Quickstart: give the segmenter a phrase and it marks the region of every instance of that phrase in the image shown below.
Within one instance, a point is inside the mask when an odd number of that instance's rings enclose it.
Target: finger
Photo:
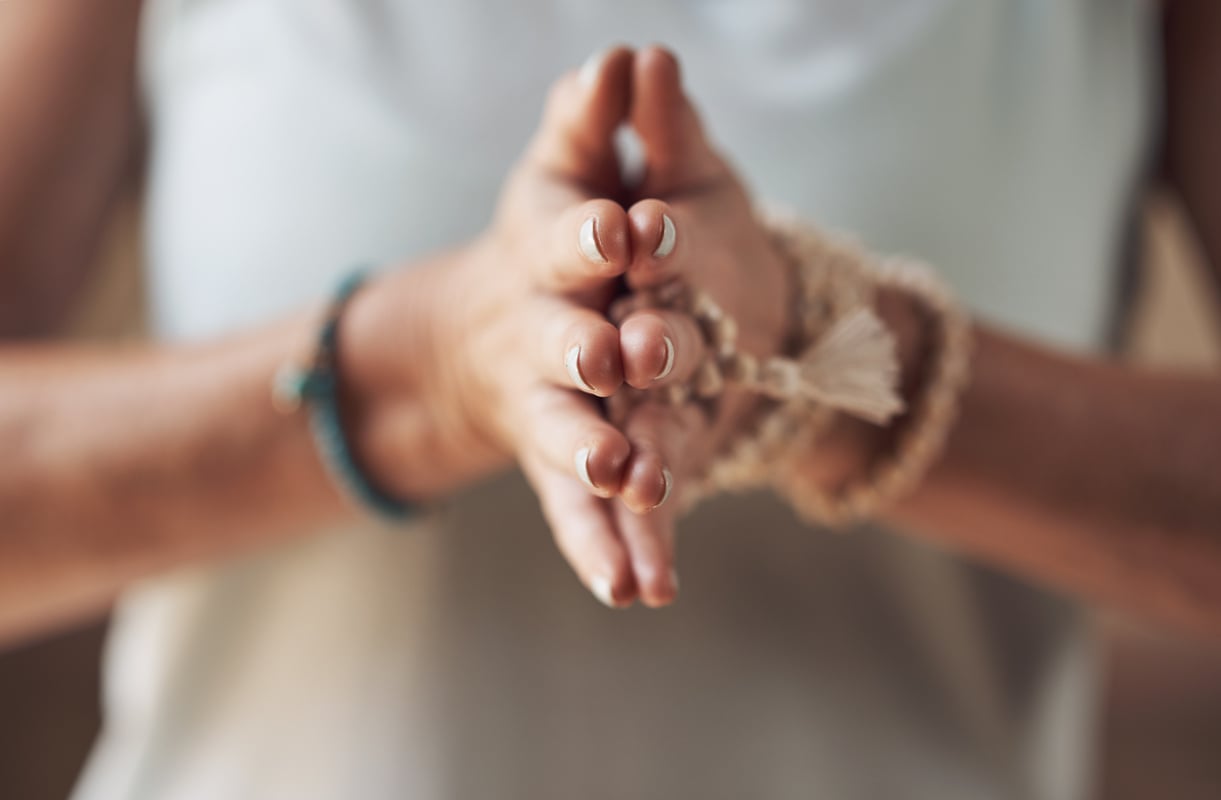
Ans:
[[[653,403],[638,406],[626,422],[626,431],[633,446],[633,454],[626,471],[621,502],[614,505],[617,528],[631,560],[637,588],[645,605],[657,607],[671,603],[678,594],[678,581],[675,568],[674,527],[676,509],[671,499],[680,488],[679,482],[690,473],[690,446],[707,432],[703,415],[692,406],[672,407]]]
[[[544,169],[585,184],[600,194],[610,194],[619,184],[618,162],[614,145],[615,132],[626,119],[630,105],[633,51],[625,47],[614,47],[590,57],[580,70],[567,73],[554,84],[549,93],[541,124],[529,148],[530,158]]]
[[[543,256],[534,263],[533,276],[536,285],[549,291],[568,293],[595,288],[626,272],[631,258],[631,237],[627,212],[613,200],[595,199],[568,207],[553,225],[549,223],[539,227],[541,239],[537,251]]]
[[[650,195],[666,194],[678,188],[701,183],[719,176],[725,168],[706,138],[698,115],[683,89],[678,61],[672,53],[660,47],[649,47],[637,53],[633,65],[631,123],[639,137],[644,151],[645,170],[644,193]]]
[[[634,289],[654,287],[683,274],[691,274],[693,270],[686,233],[689,229],[685,216],[665,202],[655,199],[645,199],[634,204],[627,213],[632,258],[626,276],[629,286]]]
[[[622,323],[619,330],[619,345],[623,378],[630,386],[640,389],[688,380],[706,356],[706,347],[702,333],[693,318],[684,313],[657,309],[645,309],[631,313]]]
[[[627,550],[638,594],[644,604],[655,609],[669,604],[677,598],[679,584],[675,561],[674,513],[672,506],[664,505],[646,516],[634,513],[622,502],[611,502],[613,518],[622,541]]]
[[[633,572],[626,548],[616,534],[607,501],[592,496],[577,482],[567,475],[535,459],[527,458],[522,461],[523,470],[538,496],[544,514],[559,549],[585,586],[604,604],[614,609],[629,606],[636,596]]]
[[[609,396],[622,385],[623,371],[620,346],[620,331],[600,313],[555,297],[539,298],[528,308],[531,320],[540,320],[540,342],[531,353],[537,373],[553,385],[603,397]]]
[[[536,457],[551,468],[582,482],[588,491],[602,497],[614,496],[619,492],[631,449],[625,434],[603,418],[592,399],[552,386],[539,385],[524,392],[517,430],[517,450],[521,457]]]
[[[691,405],[672,406],[658,402],[646,402],[634,408],[624,424],[624,432],[631,445],[631,454],[624,468],[620,494],[625,505],[635,513],[646,514],[665,504],[681,488],[681,482],[688,473],[692,446],[706,430],[706,423],[700,411]]]

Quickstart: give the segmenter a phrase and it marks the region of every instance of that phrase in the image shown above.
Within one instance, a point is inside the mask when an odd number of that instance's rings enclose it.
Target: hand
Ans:
[[[626,547],[604,512],[586,513],[591,492],[607,497],[622,492],[631,449],[628,438],[605,420],[597,400],[619,389],[626,371],[641,380],[643,366],[621,357],[619,331],[604,313],[625,272],[641,270],[636,253],[647,252],[652,272],[665,272],[653,235],[659,221],[649,209],[630,213],[612,199],[622,193],[612,137],[628,113],[634,53],[620,47],[583,69],[561,77],[551,92],[540,130],[505,185],[494,224],[476,241],[423,267],[389,274],[358,294],[347,311],[340,339],[349,422],[363,464],[386,489],[416,499],[446,491],[517,459],[540,495],[560,547],[587,585],[607,604],[629,603],[636,591]],[[628,483],[637,498],[649,494],[638,486],[648,475]],[[405,454],[405,442],[417,443]]]
[[[629,118],[644,147],[647,173],[635,195],[643,198],[629,208],[635,255],[625,274],[628,286],[638,289],[658,285],[677,276],[708,294],[739,323],[739,348],[762,358],[777,353],[787,330],[790,292],[787,270],[756,218],[743,184],[709,144],[695,110],[682,89],[677,59],[663,49],[649,48],[637,54],[632,67],[633,100]],[[730,390],[721,398],[715,420],[690,406],[675,408],[656,402],[645,402],[630,414],[623,430],[632,446],[619,501],[568,498],[560,484],[542,495],[551,502],[549,517],[558,532],[568,526],[596,526],[616,531],[628,550],[639,597],[648,605],[662,605],[674,596],[674,505],[658,505],[664,493],[676,493],[731,436],[755,398]],[[689,316],[671,311],[647,310],[632,314],[621,324],[620,343],[625,382],[640,390],[690,378],[705,354],[701,334]],[[673,245],[657,258],[654,248],[665,236],[666,218],[673,233]],[[672,367],[662,380],[656,378],[672,358]]]
[[[774,351],[780,336],[784,270],[754,221],[740,185],[707,144],[678,82],[677,63],[661,50],[634,53],[620,48],[605,54],[595,66],[563,76],[552,89],[541,128],[507,182],[493,226],[478,241],[422,270],[395,273],[352,303],[342,341],[355,343],[341,357],[351,373],[353,420],[363,461],[390,489],[415,498],[443,492],[517,459],[536,490],[560,548],[585,584],[607,605],[623,606],[639,596],[647,605],[664,605],[674,599],[673,511],[661,504],[706,456],[714,437],[722,438],[744,402],[729,395],[712,429],[697,411],[647,404],[634,413],[623,432],[606,422],[592,396],[611,395],[625,381],[642,389],[688,378],[704,354],[695,324],[682,315],[650,311],[631,316],[618,331],[604,316],[621,278],[639,288],[680,276],[710,293],[743,323],[742,348],[761,355]],[[625,208],[611,198],[626,198],[613,145],[614,130],[629,118],[645,143],[648,171],[642,191],[655,196]],[[421,428],[427,431],[428,451],[405,460],[401,442],[418,439]],[[756,265],[753,275],[739,269],[739,263]]]

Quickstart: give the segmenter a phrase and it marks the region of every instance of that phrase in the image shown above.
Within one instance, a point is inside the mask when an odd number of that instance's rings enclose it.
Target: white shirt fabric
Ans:
[[[76,793],[78,800],[225,798],[572,798],[576,797],[1081,798],[1088,794],[1096,687],[1089,638],[1070,604],[884,531],[838,537],[804,527],[764,497],[717,499],[683,524],[681,601],[669,611],[608,612],[586,594],[556,552],[530,493],[515,474],[470,490],[403,532],[374,527],[319,533],[244,559],[151,581],[124,598],[107,651],[105,729]],[[167,340],[203,339],[251,325],[320,299],[357,262],[397,263],[470,237],[487,223],[501,180],[535,125],[548,82],[608,43],[662,41],[677,49],[710,130],[759,195],[868,240],[872,246],[930,259],[982,317],[1069,348],[1095,348],[1108,321],[1131,191],[1147,144],[1153,15],[1143,0],[521,0],[512,4],[465,0],[153,0],[146,21],[142,64],[153,137],[147,220],[148,267],[155,328]]]

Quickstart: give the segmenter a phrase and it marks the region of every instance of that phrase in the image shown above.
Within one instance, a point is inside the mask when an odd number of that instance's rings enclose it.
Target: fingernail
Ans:
[[[672,568],[669,573],[669,577],[671,585],[675,594],[679,592],[680,585],[679,578],[677,571]]]
[[[612,588],[610,579],[603,575],[599,575],[592,578],[590,586],[592,592],[599,601],[609,608],[616,608],[612,592]]]
[[[580,351],[581,349],[579,345],[573,345],[567,352],[565,359],[565,365],[570,378],[575,385],[584,389],[590,393],[596,393],[594,387],[588,383],[580,371],[579,362]]]
[[[671,494],[673,486],[673,479],[672,474],[668,468],[662,467],[663,487],[663,494],[661,498],[653,507],[653,509],[659,508],[667,502]]]
[[[590,216],[583,223],[579,232],[579,247],[582,254],[589,261],[599,264],[605,264],[609,261],[603,252],[597,239],[596,222],[596,217]]]
[[[591,455],[591,447],[582,447],[576,453],[574,457],[574,465],[578,476],[585,485],[595,494],[604,498],[612,496],[610,492],[598,486],[592,479],[589,469],[589,462]]]
[[[674,223],[668,215],[663,214],[663,230],[661,239],[653,254],[657,258],[663,258],[669,255],[673,251],[676,241],[676,231]]]
[[[665,347],[666,355],[664,365],[656,376],[654,380],[661,380],[667,377],[672,371],[675,361],[675,349],[674,344],[669,336],[663,336],[663,342]]]
[[[603,61],[607,53],[607,49],[594,53],[589,56],[583,64],[579,72],[579,79],[582,85],[588,88],[594,84],[599,73]]]

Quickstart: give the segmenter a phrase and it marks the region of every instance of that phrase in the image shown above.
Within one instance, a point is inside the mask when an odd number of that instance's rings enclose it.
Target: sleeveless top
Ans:
[[[899,535],[875,529],[838,537],[802,525],[765,496],[714,500],[682,524],[682,596],[671,610],[608,612],[589,596],[560,558],[524,481],[510,474],[459,494],[405,531],[360,525],[148,581],[122,599],[106,655],[104,731],[77,790],[76,798],[571,798],[575,797],[1082,798],[1088,794],[1098,685],[1087,628],[1072,604]],[[613,42],[672,45],[713,135],[758,195],[861,237],[878,250],[910,253],[933,262],[982,318],[1068,348],[1097,348],[1111,312],[1125,228],[1147,145],[1155,45],[1152,4],[1138,0],[522,0],[512,3],[408,0],[152,0],[145,19],[142,66],[152,139],[147,201],[147,264],[155,332],[165,340],[197,340],[250,326],[322,298],[356,262],[398,263],[469,238],[486,226],[502,179],[534,128],[550,80]]]

